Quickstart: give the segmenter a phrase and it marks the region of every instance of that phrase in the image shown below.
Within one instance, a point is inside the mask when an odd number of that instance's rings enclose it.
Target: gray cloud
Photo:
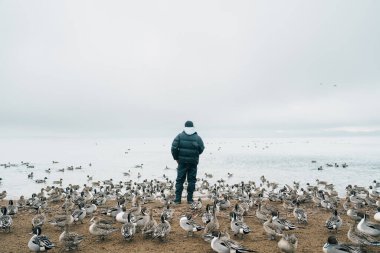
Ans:
[[[76,2],[2,1],[0,5],[0,89],[1,96],[0,121],[4,133],[34,131],[39,133],[64,134],[96,133],[130,135],[137,134],[168,135],[181,128],[185,120],[192,119],[200,129],[208,134],[235,135],[275,134],[291,132],[326,134],[331,128],[335,134],[344,133],[343,129],[351,129],[350,133],[363,133],[363,128],[375,133],[380,125],[376,112],[380,109],[379,97],[380,35],[378,31],[380,3],[373,1],[242,1],[232,3],[228,1],[194,1],[190,3],[175,1],[122,2],[86,1]]]

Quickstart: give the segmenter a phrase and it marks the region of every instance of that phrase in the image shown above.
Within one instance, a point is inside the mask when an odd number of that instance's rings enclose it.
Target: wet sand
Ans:
[[[91,235],[88,230],[90,217],[86,217],[83,224],[74,224],[70,226],[70,230],[82,234],[85,238],[78,251],[83,253],[118,252],[179,252],[183,253],[206,252],[214,252],[211,248],[210,243],[206,242],[201,238],[202,232],[195,233],[194,237],[184,238],[186,233],[179,225],[179,220],[180,216],[190,211],[187,204],[172,207],[175,209],[174,217],[171,223],[172,229],[167,242],[161,242],[157,240],[147,239],[143,239],[141,234],[137,234],[134,239],[130,242],[125,241],[119,231],[117,231],[103,241],[98,241],[97,237]],[[295,234],[299,239],[297,252],[311,253],[316,252],[322,252],[322,248],[329,235],[336,234],[328,231],[324,226],[326,220],[331,214],[331,212],[320,208],[313,208],[312,204],[303,206],[307,211],[309,218],[309,224],[305,225],[299,225],[297,229],[290,232]],[[10,253],[29,252],[27,244],[31,236],[31,220],[35,213],[30,210],[23,210],[18,213],[14,220],[13,228],[10,233],[0,232],[0,252],[5,253]],[[241,239],[231,237],[245,246],[258,252],[274,253],[280,251],[277,246],[277,241],[270,241],[264,233],[262,225],[257,219],[254,214],[255,210],[250,210],[249,214],[245,217],[244,221],[251,227],[252,232]],[[57,247],[48,252],[63,252],[63,249],[59,243],[58,238],[61,231],[46,222],[42,228],[43,234],[47,235],[50,239]],[[341,205],[339,209],[344,222],[342,227],[337,234],[337,239],[341,242],[348,242],[347,233],[349,227],[347,223],[350,219],[346,215]],[[220,211],[218,218],[220,224],[221,230],[226,230],[230,232],[229,211]],[[143,205],[152,208],[156,221],[159,222],[159,217],[162,207],[160,202]],[[281,215],[296,224],[295,219],[291,213],[286,214],[280,203],[270,203],[278,207]],[[52,212],[46,213],[47,221],[55,214],[61,211],[60,204],[50,205]],[[380,252],[380,248],[368,248],[368,252]],[[195,219],[198,223],[201,223],[201,212]],[[115,201],[108,201],[106,206],[113,206]],[[121,228],[122,224],[116,223],[117,228]],[[5,206],[7,202],[3,200],[1,204]],[[204,201],[203,206],[205,206],[209,201]],[[99,214],[101,216],[107,217],[108,216]]]

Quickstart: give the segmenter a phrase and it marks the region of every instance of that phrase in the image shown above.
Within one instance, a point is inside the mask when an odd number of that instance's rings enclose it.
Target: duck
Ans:
[[[272,213],[272,223],[276,226],[280,228],[282,230],[292,230],[296,228],[296,226],[294,225],[289,221],[285,219],[281,218],[280,219],[279,211]]]
[[[74,211],[71,216],[74,218],[74,222],[76,225],[76,222],[80,221],[83,225],[83,220],[86,216],[86,209],[85,209],[83,204],[80,204],[78,205],[79,209],[74,210]]]
[[[243,216],[248,214],[248,213],[250,209],[252,205],[253,207],[253,203],[252,196],[249,192],[247,199],[246,199],[240,203],[239,207],[240,207],[241,212]]]
[[[17,204],[18,208],[23,209],[21,208],[25,208],[26,204],[26,201],[24,196],[22,194],[17,202]]]
[[[65,215],[57,215],[52,218],[49,222],[50,224],[59,228],[63,229],[66,224],[70,225],[71,224],[74,222],[74,218],[71,214],[67,214]]]
[[[290,212],[294,210],[295,206],[295,205],[294,201],[284,199],[282,200],[283,202],[283,206],[284,210]]]
[[[169,222],[166,220],[165,220],[164,216],[161,215],[160,219],[161,219],[160,225],[159,223],[155,228],[153,232],[153,239],[157,238],[161,241],[165,241],[171,230],[171,226]]]
[[[94,200],[90,201],[98,206],[101,206],[106,204],[107,200],[107,199],[106,195],[100,192],[98,195],[95,191],[95,194],[93,199]]]
[[[261,211],[261,203],[258,203],[258,207],[256,211],[255,212],[256,219],[257,217],[261,223],[263,223],[268,220],[268,218],[267,214]]]
[[[111,207],[105,210],[101,211],[102,214],[107,214],[105,215],[113,217],[117,218],[116,217],[119,213],[123,212],[123,206],[122,208],[119,202],[116,203],[118,204],[115,207]],[[126,221],[122,221],[123,224]],[[126,210],[125,208],[125,210],[124,213]]]
[[[293,211],[293,214],[299,224],[302,223],[306,224],[308,223],[308,219],[307,214],[304,209],[300,208],[300,204],[297,200],[296,205],[296,206]]]
[[[367,234],[375,237],[380,236],[380,224],[378,223],[369,222],[368,219],[368,215],[366,214],[364,214],[364,216],[361,220],[357,225],[357,230],[365,234]]]
[[[66,223],[64,231],[60,234],[59,238],[59,242],[63,245],[66,251],[69,251],[78,249],[79,246],[82,241],[83,241],[84,237],[84,236],[74,232],[69,232],[69,225],[67,224]]]
[[[197,201],[193,201],[190,205],[190,209],[195,210],[200,210],[202,207],[202,202],[201,198],[197,198],[199,199]]]
[[[62,209],[67,210],[71,210],[75,207],[75,203],[72,200],[71,196],[69,195],[68,195],[61,207]]]
[[[206,208],[205,212],[202,215],[202,222],[205,224],[209,223],[211,221],[212,217],[212,213],[210,211],[210,205],[208,204],[207,203]]]
[[[2,216],[0,216],[0,229],[1,229],[6,232],[10,232],[13,222],[12,217],[7,213],[8,211],[6,207],[1,207],[1,210]]]
[[[96,205],[92,203],[89,203],[84,206],[84,207],[86,211],[86,215],[87,214],[92,216],[95,211],[97,210],[97,206]]]
[[[338,214],[337,210],[336,209],[332,212],[334,213],[326,220],[325,225],[327,229],[331,230],[335,230],[337,232],[340,227],[342,226],[343,222],[341,218]]]
[[[373,180],[373,188],[376,188],[374,189],[379,188],[380,188],[380,182],[378,182],[375,180]]]
[[[135,168],[142,168],[143,166],[142,162],[141,164],[138,164],[133,167]]]
[[[38,252],[47,251],[55,247],[55,245],[51,242],[47,236],[40,234],[42,233],[42,229],[40,227],[36,227],[32,229],[32,233],[33,235],[30,239],[28,243],[28,247],[30,251],[34,252]]]
[[[154,219],[152,210],[150,210],[149,213],[149,220],[147,221],[142,229],[142,233],[144,238],[152,237],[153,235],[154,230],[157,225],[157,223]]]
[[[224,210],[228,209],[231,205],[231,204],[227,195],[224,195],[224,198],[217,203],[217,208],[218,206],[219,210]]]
[[[336,209],[336,205],[331,201],[326,199],[326,197],[324,193],[322,193],[321,196],[322,198],[320,202],[320,205],[324,208],[329,210]]]
[[[111,224],[107,224],[102,222],[99,221],[101,221],[99,217],[95,216],[90,221],[90,223],[92,223],[89,228],[90,235],[91,234],[96,236],[100,236],[98,237],[102,240],[106,239],[104,238],[119,229],[113,227]]]
[[[134,207],[133,205],[128,211],[129,212],[134,216],[137,215],[141,212],[141,198],[142,197],[138,196],[133,200],[131,201],[135,203]]]
[[[233,210],[232,211],[231,213],[230,211],[230,220],[231,222],[234,218],[234,213],[236,216],[236,220],[241,221],[242,221],[244,220],[243,215],[244,211],[240,206],[238,203],[236,203]]]
[[[2,200],[6,198],[7,194],[8,193],[4,190],[1,194],[0,192],[0,200]]]
[[[377,220],[375,221],[380,222],[380,207],[377,207],[377,211],[374,215],[374,220]]]
[[[353,208],[349,208],[346,213],[348,217],[349,217],[354,221],[355,221],[359,222],[362,218],[364,214],[360,212]]]
[[[166,204],[166,208],[164,208],[161,214],[161,216],[164,216],[164,219],[170,222],[172,220],[174,212],[174,210],[170,208],[170,207],[169,203],[167,206]]]
[[[180,218],[180,227],[186,231],[187,232],[187,236],[193,236],[194,232],[200,231],[204,229],[204,227],[200,225],[199,225],[192,219],[192,215],[190,214],[186,214],[186,215]]]
[[[230,223],[231,230],[232,230],[235,236],[240,235],[241,235],[242,238],[244,234],[245,235],[251,232],[251,231],[248,225],[242,221],[237,220],[237,214],[235,213],[233,213],[233,218]]]
[[[32,221],[32,227],[34,228],[38,227],[42,227],[44,224],[46,220],[46,217],[44,213],[41,213],[41,208],[39,208],[36,215],[33,217],[31,223]]]
[[[111,177],[110,179],[104,180],[102,181],[104,185],[109,185],[113,184],[113,180]]]
[[[128,216],[129,212],[127,212],[127,210],[125,206],[124,206],[120,209],[123,209],[118,213],[116,214],[115,218],[117,222],[124,223],[128,222]]]
[[[327,240],[327,243],[325,243],[322,249],[324,253],[357,253],[366,252],[361,250],[360,246],[355,246],[348,244],[343,244],[338,242],[335,236],[329,236]]]
[[[356,191],[351,191],[351,195],[349,197],[350,202],[354,203],[355,204],[365,205],[366,204],[364,199],[363,199],[358,196],[357,195]]]
[[[354,229],[354,226],[351,224],[349,224],[349,231],[347,232],[347,236],[350,241],[355,244],[360,245],[376,246],[380,246],[380,239],[376,239],[376,238],[367,234],[366,234]]]
[[[63,185],[62,184],[63,179],[61,177],[60,180],[57,181],[53,181],[53,184]]]
[[[224,253],[241,252],[239,253],[248,252],[257,252],[255,251],[247,248],[235,241],[225,237],[222,237],[220,232],[217,234],[219,235],[214,237],[211,241],[211,247],[215,252],[220,253]]]
[[[37,183],[46,183],[46,181],[47,177],[44,177],[44,179],[38,179],[34,181]]]
[[[212,215],[211,219],[207,224],[205,227],[203,235],[203,239],[204,237],[205,241],[208,241],[213,238],[211,236],[209,236],[216,232],[220,232],[219,231],[220,226],[216,215],[216,212],[213,212]]]
[[[282,232],[282,230],[277,226],[272,223],[273,217],[270,217],[268,220],[263,223],[263,228],[265,232],[268,236],[269,241],[270,240],[273,240],[277,238],[275,237],[279,237],[283,235]]]
[[[9,215],[16,215],[18,211],[18,207],[16,204],[15,206],[13,200],[9,200],[8,203],[7,211]]]
[[[145,223],[149,220],[149,213],[148,215],[146,207],[143,207],[141,210],[140,214],[134,216],[133,222],[135,223],[137,231],[140,231],[143,226],[144,228]]]
[[[136,224],[132,222],[131,221],[131,213],[128,213],[127,216],[127,222],[123,225],[121,229],[121,233],[126,241],[128,241],[132,240],[136,232]]]
[[[214,176],[210,173],[205,173],[205,177],[208,178],[212,178]]]
[[[289,234],[284,234],[277,244],[279,249],[284,253],[295,253],[298,245],[298,239],[294,234],[288,235]]]

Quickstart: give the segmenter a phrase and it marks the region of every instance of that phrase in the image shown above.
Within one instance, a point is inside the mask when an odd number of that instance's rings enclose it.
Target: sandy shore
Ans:
[[[104,241],[99,241],[88,232],[90,216],[85,218],[84,224],[71,225],[70,230],[85,235],[85,239],[81,245],[79,251],[92,253],[103,252],[179,252],[183,253],[206,252],[213,252],[209,243],[205,242],[201,237],[201,232],[192,238],[185,238],[185,233],[179,225],[179,217],[183,214],[190,211],[185,203],[174,207],[175,213],[172,223],[172,230],[167,242],[160,242],[156,240],[145,239],[139,234],[130,242],[126,242],[118,231],[113,234]],[[305,207],[309,216],[309,224],[300,226],[296,230],[292,231],[299,239],[298,252],[312,253],[313,252],[322,252],[322,247],[331,233],[324,226],[325,220],[330,216],[331,212],[321,209],[316,209],[310,204]],[[1,238],[0,243],[1,247],[0,252],[4,253],[29,252],[27,244],[31,236],[31,219],[35,214],[28,210],[20,211],[14,219],[14,225],[11,233],[7,233],[1,232]],[[262,225],[254,215],[254,210],[251,210],[247,217],[245,217],[245,221],[253,231],[242,239],[233,238],[248,247],[259,252],[265,252],[269,253],[280,252],[277,246],[277,242],[268,240],[264,232]],[[43,228],[43,234],[47,235],[57,246],[57,247],[49,252],[61,252],[62,248],[58,241],[61,231],[46,222]],[[338,232],[337,237],[340,242],[350,242],[347,238],[347,232],[349,228],[347,222],[351,220],[344,213],[340,206],[341,216],[344,222],[343,226]],[[229,211],[224,211],[219,214],[219,220],[222,230],[226,229],[230,232],[230,224],[228,215]],[[144,205],[153,209],[155,219],[159,222],[159,214],[162,208],[162,204],[158,202],[154,203]],[[55,205],[51,205],[52,212],[47,214],[47,220],[60,209],[60,204]],[[380,248],[368,248],[368,252],[380,252]],[[286,218],[296,223],[292,214],[288,214]],[[111,206],[115,204],[113,201],[109,201],[106,206]],[[278,204],[273,204],[281,210],[283,210],[282,205]],[[201,223],[201,218],[198,217],[194,219]],[[1,204],[6,205],[7,201],[2,201]],[[121,228],[121,224],[115,225]],[[284,217],[286,212],[282,211]]]

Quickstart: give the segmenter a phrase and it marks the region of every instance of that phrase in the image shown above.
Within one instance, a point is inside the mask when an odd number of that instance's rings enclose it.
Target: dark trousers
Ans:
[[[177,171],[176,186],[176,197],[175,201],[181,202],[181,198],[183,189],[183,185],[187,177],[188,184],[187,191],[188,194],[187,197],[188,202],[189,201],[193,201],[193,193],[195,189],[196,178],[197,172],[197,164],[187,163],[179,163]]]

